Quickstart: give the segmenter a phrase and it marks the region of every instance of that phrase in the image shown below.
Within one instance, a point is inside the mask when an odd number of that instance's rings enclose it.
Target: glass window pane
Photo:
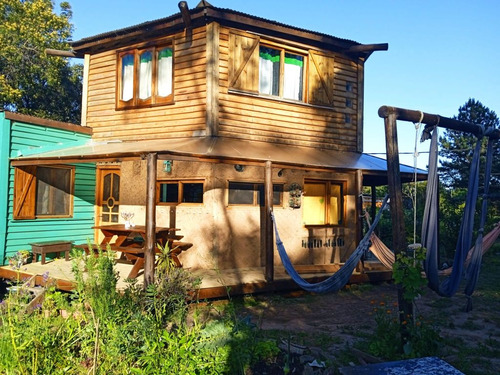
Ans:
[[[281,197],[282,199],[283,185],[273,185],[273,200],[272,205],[280,205],[282,202]],[[265,192],[264,185],[259,183],[258,187],[259,191],[257,205],[264,206],[265,204]]]
[[[282,203],[282,197],[283,189],[283,185],[273,185],[273,205],[281,205]]]
[[[338,225],[341,223],[342,215],[342,192],[341,185],[336,184],[332,184],[330,188],[330,194],[329,217],[329,224]]]
[[[71,182],[71,169],[67,168],[57,168],[37,167],[37,174],[36,215],[55,215],[57,216],[70,214]]]
[[[259,68],[259,91],[264,94],[271,95],[279,95],[280,60],[280,55],[281,51],[267,47],[260,46],[259,57],[260,55]]]
[[[120,179],[120,175],[113,173],[112,176],[112,191],[113,197],[115,200],[115,201],[119,202],[119,197]]]
[[[203,183],[184,183],[182,184],[183,188],[183,202],[190,203],[203,203]]]
[[[178,203],[179,201],[179,188],[178,183],[161,183],[160,186],[160,191],[159,202],[168,203]]]
[[[254,205],[254,191],[255,187],[254,184],[246,183],[242,183],[231,182],[229,185],[228,203],[231,204],[250,205]]]
[[[147,99],[151,97],[152,77],[152,51],[145,51],[140,55],[139,60],[139,99],[143,100]]]
[[[326,183],[304,183],[303,210],[303,220],[304,224],[311,225],[320,225],[325,224],[326,204]]]
[[[296,55],[285,52],[284,71],[283,98],[298,100],[302,100],[303,86],[303,77],[304,57],[300,55]]]
[[[172,94],[172,67],[173,53],[172,48],[165,48],[158,51],[157,56],[158,61],[157,62],[157,95],[161,97],[166,97]]]
[[[107,174],[109,175],[104,176],[103,180],[102,197],[103,201],[107,200],[110,196],[111,188],[111,174]]]
[[[126,54],[121,59],[122,70],[121,75],[121,100],[126,101],[130,101],[133,97],[134,75],[134,54]]]

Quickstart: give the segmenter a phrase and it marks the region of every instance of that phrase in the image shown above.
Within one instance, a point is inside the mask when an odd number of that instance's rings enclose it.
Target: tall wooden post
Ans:
[[[265,278],[267,282],[272,282],[274,279],[274,249],[273,224],[271,219],[271,215],[273,202],[273,194],[272,171],[272,161],[267,161],[265,165],[265,258],[266,262],[265,267]]]
[[[402,188],[400,172],[399,155],[397,136],[397,116],[394,114],[390,114],[384,118],[385,125],[386,143],[387,163],[388,183],[390,202],[390,208],[392,223],[392,228],[393,248],[396,258],[401,252],[406,252],[407,248],[406,236],[404,220],[402,194]],[[413,303],[406,301],[403,297],[404,290],[402,286],[398,284],[398,299],[400,315],[400,321],[403,322],[409,316],[413,317]]]
[[[154,278],[156,237],[156,189],[157,167],[157,153],[149,153],[147,156],[147,181],[146,224],[146,239],[144,259],[144,285],[145,289],[149,285],[154,282]]]

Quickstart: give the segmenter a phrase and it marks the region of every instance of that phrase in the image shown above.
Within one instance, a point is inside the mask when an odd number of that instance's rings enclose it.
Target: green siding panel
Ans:
[[[37,241],[62,240],[69,240],[75,243],[86,243],[88,239],[93,239],[94,231],[91,227],[95,225],[94,218],[95,214],[94,207],[95,202],[96,170],[94,163],[75,164],[75,179],[73,203],[73,216],[69,218],[39,219],[29,220],[13,220],[13,204],[14,168],[9,168],[4,180],[8,180],[8,184],[4,183],[2,187],[8,203],[0,206],[3,211],[3,218],[7,217],[6,226],[7,230],[1,243],[0,256],[0,263],[7,264],[7,258],[22,249],[30,250],[30,243]],[[33,149],[45,148],[54,145],[71,145],[85,142],[91,137],[86,134],[82,134],[67,130],[17,122],[13,122],[4,126],[12,130],[10,134],[9,146],[6,150],[2,145],[2,160],[8,160],[9,156],[14,157],[22,153],[33,152]],[[1,123],[2,117],[0,117],[0,125],[6,125]]]

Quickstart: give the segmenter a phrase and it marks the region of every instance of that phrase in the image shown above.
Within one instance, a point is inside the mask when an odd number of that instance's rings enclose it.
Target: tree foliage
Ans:
[[[469,170],[476,141],[476,136],[457,131],[447,130],[440,139],[440,174],[443,185],[440,191],[440,243],[447,256],[451,257],[457,239],[463,212],[469,177]],[[459,108],[458,113],[454,118],[461,121],[481,125],[486,128],[499,128],[499,120],[496,113],[475,99],[469,99],[464,105]],[[490,184],[490,194],[493,198],[500,193],[500,158],[494,156]],[[489,200],[487,219],[487,229],[500,220],[500,202],[497,198]],[[484,185],[484,169],[487,140],[485,136],[482,143],[480,178],[480,198]],[[495,142],[494,147],[494,155],[498,155],[500,150],[500,142]]]
[[[468,182],[469,168],[476,142],[476,136],[459,131],[447,130],[440,139],[440,161],[441,163],[440,172],[442,176],[442,181],[446,187],[453,188],[467,188]],[[498,128],[499,124],[499,120],[495,112],[491,110],[475,99],[469,99],[464,105],[459,108],[458,114],[454,119],[483,126],[485,129],[490,128]],[[497,159],[494,163],[494,173],[499,172],[500,166],[500,161]],[[485,136],[482,150],[483,160],[483,166],[487,140]],[[497,143],[495,148],[497,152],[500,150],[500,145]],[[494,174],[495,182],[498,182],[498,174]]]
[[[51,0],[0,0],[0,106],[12,111],[56,120],[80,123],[81,87],[82,65],[70,65],[67,59],[59,57],[49,56],[44,52],[46,48],[62,50],[68,50],[73,27],[70,21],[72,14],[71,8],[68,2],[61,2],[59,15],[54,12],[54,5]]]

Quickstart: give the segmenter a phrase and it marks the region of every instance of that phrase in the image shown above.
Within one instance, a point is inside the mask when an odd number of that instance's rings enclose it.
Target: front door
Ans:
[[[120,186],[120,169],[115,167],[111,168],[104,168],[98,168],[97,201],[98,213],[96,223],[98,225],[118,223],[119,222]]]

